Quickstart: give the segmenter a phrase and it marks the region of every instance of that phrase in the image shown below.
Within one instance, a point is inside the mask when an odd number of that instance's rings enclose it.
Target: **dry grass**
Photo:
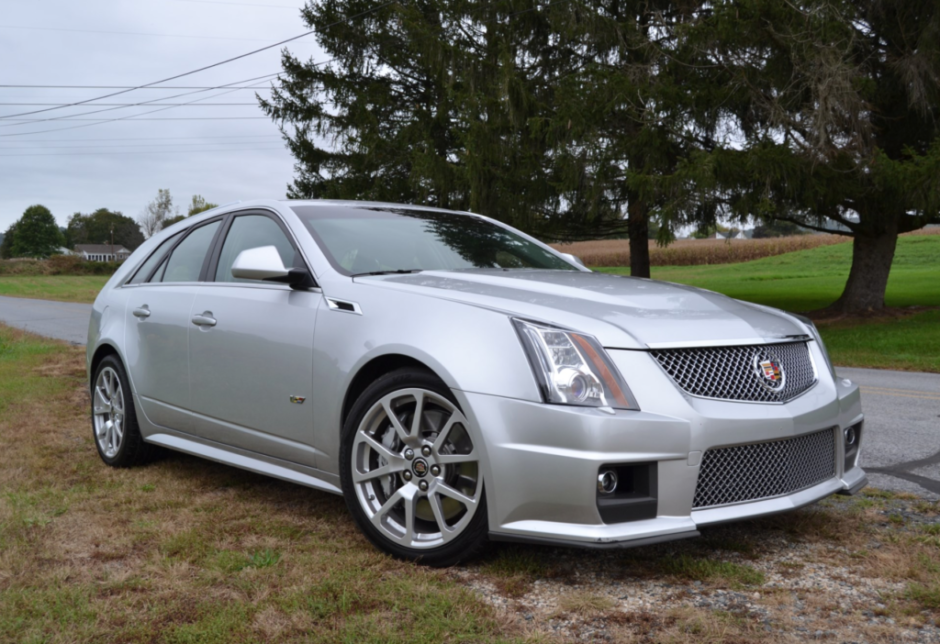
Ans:
[[[818,235],[802,235],[776,238],[732,240],[706,239],[702,240],[690,239],[677,241],[666,247],[660,247],[654,242],[649,242],[651,266],[683,266],[739,263],[792,252],[843,243],[849,243],[850,239],[842,235]],[[599,240],[552,245],[559,251],[576,255],[588,266],[616,267],[630,265],[629,241],[625,239],[613,240]],[[940,234],[940,228],[932,228],[908,233],[912,235],[931,235]]]
[[[0,642],[254,642],[258,641],[379,642],[404,639],[406,633],[420,633],[422,641],[492,641],[517,638],[522,633],[446,573],[398,562],[378,553],[356,530],[341,498],[183,455],[171,455],[151,466],[126,470],[107,469],[99,460],[91,438],[82,350],[0,327]]]
[[[569,641],[573,636],[627,642],[800,642],[797,625],[832,631],[843,641],[892,642],[898,628],[917,628],[940,610],[940,528],[937,503],[877,491],[851,500],[838,499],[785,515],[705,530],[702,538],[632,550],[596,552],[508,545],[463,568],[442,572],[405,564],[381,555],[357,532],[340,498],[179,454],[142,468],[115,471],[100,464],[91,437],[82,350],[0,327],[0,642],[380,642]],[[848,601],[805,585],[808,574],[873,582],[875,600]],[[662,589],[659,603],[630,607],[639,586]],[[696,604],[697,598],[721,592],[741,597],[720,608]],[[895,620],[896,626],[868,621],[864,610]],[[491,596],[470,588],[493,588]]]

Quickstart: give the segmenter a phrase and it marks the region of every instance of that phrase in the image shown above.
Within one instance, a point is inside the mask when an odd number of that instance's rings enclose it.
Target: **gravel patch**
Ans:
[[[876,496],[835,499],[787,515],[703,530],[703,538],[635,549],[604,551],[501,545],[487,559],[453,570],[452,574],[506,617],[521,623],[528,631],[553,640],[587,642],[629,641],[650,642],[796,642],[800,641],[940,643],[940,616],[935,605],[909,599],[909,584],[923,582],[921,567],[940,570],[940,529],[937,503],[915,498],[886,498],[875,492]]]

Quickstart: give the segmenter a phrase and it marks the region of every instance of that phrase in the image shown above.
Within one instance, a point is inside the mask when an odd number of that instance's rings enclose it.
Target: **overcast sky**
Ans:
[[[79,106],[14,117],[10,115],[91,99],[120,89],[47,89],[5,86],[16,85],[140,86],[223,60],[307,31],[299,15],[304,0],[43,0],[0,0],[0,195],[0,233],[6,230],[30,204],[46,205],[63,227],[71,214],[105,207],[135,218],[161,187],[168,189],[182,209],[196,193],[217,204],[252,198],[283,198],[293,175],[293,163],[273,122],[260,113],[253,90],[247,90],[143,89]],[[239,82],[281,71],[279,47],[216,68],[164,84],[173,87],[211,87],[230,84],[269,86],[269,81]],[[133,117],[168,105],[155,105],[121,108],[86,116],[80,114],[138,102],[181,103],[199,99],[199,103]],[[297,56],[322,60],[313,35],[288,45]],[[41,123],[24,119],[59,119]],[[104,124],[96,120],[125,119]]]

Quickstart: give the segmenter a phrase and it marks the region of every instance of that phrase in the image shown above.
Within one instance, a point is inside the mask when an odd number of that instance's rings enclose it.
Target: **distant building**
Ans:
[[[85,244],[75,246],[75,253],[81,256],[86,261],[109,262],[115,261],[122,262],[131,254],[131,251],[122,246],[118,245],[112,246],[108,244]]]

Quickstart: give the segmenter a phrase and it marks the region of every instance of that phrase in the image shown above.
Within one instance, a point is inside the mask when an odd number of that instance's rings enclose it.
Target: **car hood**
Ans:
[[[431,296],[496,310],[523,318],[551,323],[594,335],[605,347],[631,349],[772,342],[806,334],[806,329],[791,317],[773,309],[739,301],[717,293],[679,284],[593,272],[534,270],[473,269],[454,271],[426,271],[415,274],[357,277],[356,282]]]

